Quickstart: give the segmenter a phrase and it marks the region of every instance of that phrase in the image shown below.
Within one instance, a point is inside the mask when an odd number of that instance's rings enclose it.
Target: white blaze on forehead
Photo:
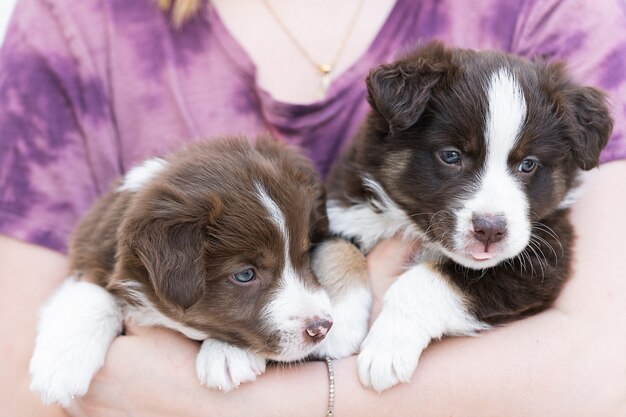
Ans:
[[[507,225],[507,236],[503,244],[502,254],[493,260],[494,264],[518,254],[527,244],[530,234],[530,224],[528,218],[529,202],[523,186],[509,167],[508,162],[510,154],[516,147],[527,116],[527,106],[521,86],[515,76],[507,69],[501,68],[491,75],[487,89],[488,106],[484,136],[486,149],[486,158],[477,182],[476,193],[469,199],[463,202],[463,207],[457,214],[457,226],[455,243],[456,249],[461,250],[473,241],[472,217],[474,213],[478,215],[504,215]],[[470,267],[477,267],[478,265],[469,264],[451,255],[457,261]]]
[[[505,68],[501,68],[491,76],[487,92],[488,106],[487,122],[485,136],[488,154],[488,162],[501,162],[505,164],[511,151],[516,145],[526,117],[527,107],[522,88],[513,74]]]
[[[259,183],[255,181],[255,187],[260,201],[267,211],[270,216],[270,218],[279,229],[286,245],[285,246],[285,251],[287,255],[288,249],[289,236],[287,230],[285,218],[282,212],[276,203],[269,195],[263,186]]]
[[[261,203],[267,211],[270,218],[280,231],[284,247],[284,266],[280,279],[280,289],[264,310],[264,314],[267,318],[268,324],[275,330],[280,331],[283,336],[281,343],[283,348],[283,353],[273,359],[282,360],[291,360],[300,359],[308,353],[312,347],[303,345],[303,333],[305,326],[305,320],[317,317],[322,318],[329,317],[331,311],[330,300],[327,294],[321,289],[313,289],[306,286],[294,268],[289,255],[290,239],[284,214],[262,185],[255,182],[257,194]]]
[[[167,167],[167,162],[160,158],[153,158],[145,161],[140,165],[134,167],[125,174],[123,183],[117,190],[118,192],[123,191],[128,191],[135,192],[139,190]]]
[[[290,239],[284,215],[274,200],[269,195],[263,186],[256,181],[255,186],[259,200],[268,212],[270,218],[279,230],[283,241],[284,249],[284,263],[283,276],[293,276],[293,267],[289,255]]]

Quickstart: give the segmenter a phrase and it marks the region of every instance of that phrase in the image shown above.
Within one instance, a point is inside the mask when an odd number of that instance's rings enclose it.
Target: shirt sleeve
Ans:
[[[66,252],[68,238],[76,222],[119,172],[116,156],[115,135],[104,78],[100,75],[92,55],[94,48],[84,43],[77,26],[72,23],[63,1],[23,0],[18,3],[0,55],[0,233],[62,252]]]
[[[626,3],[622,0],[597,0],[591,1],[569,0],[526,0],[521,14],[511,52],[530,57],[542,56],[550,60],[564,60],[570,73],[582,84],[597,87],[607,92],[615,122],[613,133],[608,144],[601,154],[601,163],[626,158]]]

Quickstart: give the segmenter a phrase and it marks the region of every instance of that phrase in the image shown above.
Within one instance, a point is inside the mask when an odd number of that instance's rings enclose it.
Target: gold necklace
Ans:
[[[321,75],[321,83],[319,91],[320,98],[324,97],[327,91],[331,81],[331,74],[334,69],[344,50],[352,32],[358,16],[363,6],[364,0],[359,0],[354,12],[349,23],[345,34],[335,55],[330,63],[321,64],[312,57],[310,53],[306,50],[289,29],[285,23],[269,2],[269,0],[260,0],[276,21],[279,26],[295,46],[306,59]]]

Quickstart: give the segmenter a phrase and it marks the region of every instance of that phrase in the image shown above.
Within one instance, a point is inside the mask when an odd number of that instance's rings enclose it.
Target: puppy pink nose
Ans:
[[[333,322],[330,318],[320,318],[316,316],[313,319],[309,320],[305,323],[306,327],[304,332],[306,335],[312,342],[316,343],[322,340],[326,335],[332,326]]]
[[[505,217],[498,215],[494,216],[490,215],[483,215],[481,216],[474,214],[472,218],[472,222],[474,230],[474,237],[479,241],[485,244],[485,250],[488,251],[489,244],[498,242],[502,240],[506,234],[507,227]]]

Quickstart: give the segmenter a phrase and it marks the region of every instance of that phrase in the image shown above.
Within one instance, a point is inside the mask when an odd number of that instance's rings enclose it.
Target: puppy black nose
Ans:
[[[500,241],[506,236],[506,219],[501,215],[478,215],[474,214],[472,218],[472,222],[474,230],[474,237],[479,241],[485,244],[485,249],[487,252],[489,244]]]
[[[305,334],[314,342],[318,342],[322,340],[326,335],[332,326],[333,323],[331,319],[327,318],[322,318],[316,317],[311,320],[306,322]]]

